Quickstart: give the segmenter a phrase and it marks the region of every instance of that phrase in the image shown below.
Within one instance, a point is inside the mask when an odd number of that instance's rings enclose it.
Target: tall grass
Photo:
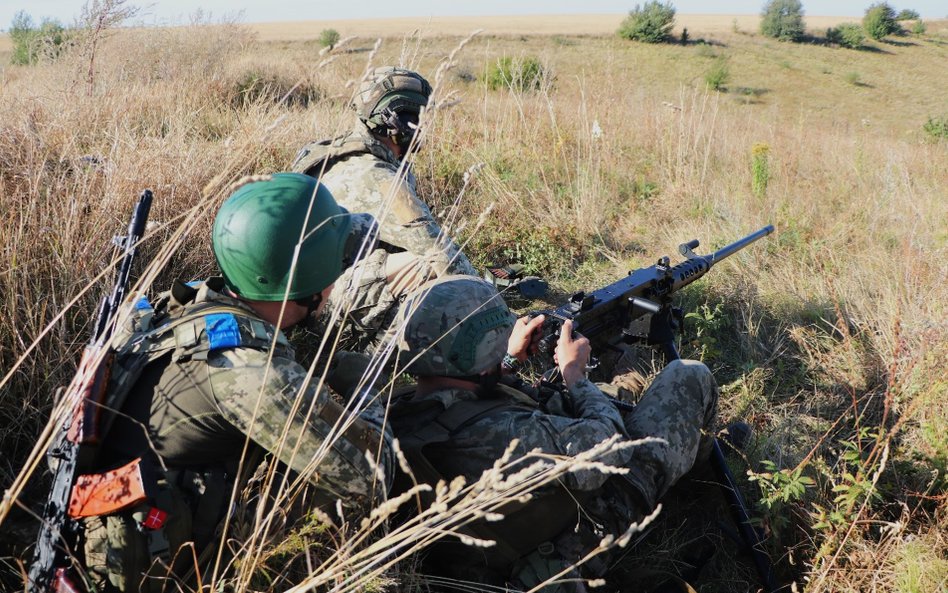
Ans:
[[[530,38],[529,50],[557,73],[555,87],[489,89],[484,83],[451,72],[479,72],[503,55],[522,55],[524,41],[494,37],[475,40],[448,59],[459,67],[438,70],[440,100],[425,127],[426,146],[413,163],[423,193],[480,264],[515,257],[565,290],[593,287],[671,251],[679,242],[697,237],[710,250],[770,222],[778,234],[721,265],[684,296],[686,304],[715,312],[717,359],[709,361],[723,389],[722,416],[747,418],[758,433],[738,473],[750,470],[758,480],[746,491],[759,499],[780,575],[814,591],[858,591],[885,586],[920,589],[945,580],[945,538],[948,377],[948,281],[946,277],[948,146],[912,136],[919,122],[862,125],[824,118],[818,94],[783,100],[787,89],[777,87],[758,104],[738,103],[703,88],[701,60],[680,47],[630,49],[614,39],[583,38],[571,45]],[[347,129],[352,85],[371,64],[400,63],[431,75],[457,45],[455,38],[396,41],[319,56],[317,44],[261,45],[239,26],[126,31],[102,43],[89,89],[87,57],[68,53],[54,63],[4,69],[0,91],[0,238],[0,368],[6,377],[0,391],[0,445],[6,454],[0,472],[4,490],[15,482],[48,421],[56,388],[71,378],[112,253],[108,245],[141,188],[152,187],[157,197],[142,255],[165,264],[148,269],[146,290],[163,290],[173,278],[203,278],[214,270],[208,242],[210,221],[229,184],[242,176],[286,169],[302,143]],[[403,529],[381,529],[393,505],[378,510],[362,529],[330,511],[284,533],[275,514],[230,531],[238,550],[219,564],[218,577],[261,590],[316,585],[345,590],[394,578],[393,564],[434,537],[491,508],[511,492],[478,498],[482,485],[445,485],[446,506]],[[802,77],[820,76],[808,63],[832,59],[827,48],[793,47]],[[767,72],[755,75],[735,51],[731,74],[736,82],[768,88]],[[768,146],[766,192],[761,191],[747,156],[759,143]],[[865,68],[880,92],[890,87],[878,55],[859,56],[854,67]],[[28,535],[35,528],[5,502],[1,529]],[[862,90],[838,83],[836,101],[872,109]],[[42,473],[34,470],[21,501],[44,499]],[[766,43],[741,37],[742,48],[762,62],[772,58]],[[942,81],[915,77],[912,95],[941,92]],[[279,501],[301,497],[299,488],[270,477]],[[936,60],[937,47],[902,48],[916,61]],[[801,493],[788,486],[796,475],[810,478]],[[545,465],[540,481],[570,468]],[[14,544],[2,553],[25,558],[25,546]],[[279,567],[291,558],[299,571],[280,575]]]

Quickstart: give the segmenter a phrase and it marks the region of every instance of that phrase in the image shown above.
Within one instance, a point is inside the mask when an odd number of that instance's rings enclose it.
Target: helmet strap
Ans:
[[[417,129],[418,115],[413,113],[399,113],[388,107],[387,107],[379,113],[382,123],[380,127],[384,127],[384,135],[392,139],[399,148],[403,156],[407,152]]]
[[[307,311],[306,315],[302,318],[300,322],[296,324],[299,327],[306,329],[314,329],[316,318],[314,314],[316,310],[322,302],[322,293],[317,293],[308,298],[293,299],[293,302],[302,307],[306,307]]]

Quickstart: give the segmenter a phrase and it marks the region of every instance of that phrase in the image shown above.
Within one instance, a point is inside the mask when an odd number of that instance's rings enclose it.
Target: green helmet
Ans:
[[[296,173],[278,173],[264,179],[242,185],[223,203],[215,219],[212,234],[212,248],[228,289],[248,300],[275,301],[301,299],[321,292],[339,277],[353,250],[362,247],[365,222],[367,215],[351,215],[338,205],[328,189],[309,176]],[[290,270],[298,247],[299,251],[294,274]],[[299,245],[304,225],[307,233]]]
[[[388,109],[397,114],[419,114],[421,108],[427,105],[432,89],[426,78],[410,70],[388,66],[376,68],[362,84],[352,103],[352,107],[360,119],[372,130],[388,125],[382,115]]]
[[[398,341],[399,357],[407,373],[425,376],[467,377],[476,376],[501,364],[515,320],[506,304],[491,283],[477,277],[457,275],[440,278],[425,284],[408,297],[399,310],[396,327],[403,327],[403,332]]]

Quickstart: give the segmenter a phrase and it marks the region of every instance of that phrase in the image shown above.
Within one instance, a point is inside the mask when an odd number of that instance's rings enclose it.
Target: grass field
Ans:
[[[435,81],[440,102],[426,125],[427,144],[414,163],[421,191],[439,217],[457,216],[453,229],[477,264],[512,258],[550,279],[557,295],[601,285],[698,237],[704,250],[718,247],[771,222],[778,233],[722,264],[681,296],[690,317],[682,352],[710,364],[722,389],[721,419],[743,418],[755,427],[755,440],[733,467],[758,510],[780,580],[810,592],[944,592],[948,583],[948,144],[923,130],[928,118],[948,118],[948,22],[929,22],[926,35],[891,38],[854,52],[817,42],[827,26],[849,19],[808,19],[815,43],[785,44],[757,36],[754,18],[682,16],[690,44],[641,45],[611,36],[622,16],[513,18],[476,20],[236,25],[117,32],[106,38],[85,38],[57,61],[26,67],[0,66],[0,369],[0,483],[6,491],[32,472],[19,506],[0,505],[4,587],[13,591],[36,526],[22,506],[38,510],[44,480],[27,465],[53,404],[52,394],[74,371],[110,254],[109,244],[142,187],[155,190],[154,227],[144,248],[146,258],[173,244],[151,276],[155,293],[176,277],[199,278],[214,272],[207,239],[211,216],[230,182],[244,175],[284,170],[302,144],[346,129],[352,84],[369,65],[398,64],[417,69]],[[293,558],[305,567],[303,536],[264,544],[224,576],[250,580],[255,590],[287,588],[278,575]],[[702,591],[757,591],[748,562],[719,542],[720,551],[698,580]],[[483,73],[503,57],[539,59],[545,73],[536,90],[487,89]],[[672,537],[644,543],[648,563],[674,573],[686,544]],[[323,57],[314,39],[327,25],[358,38]],[[350,538],[353,563],[324,574],[352,576],[359,551],[376,549]],[[724,67],[727,73],[716,92],[705,84],[711,70]],[[385,578],[415,582],[405,562]],[[453,54],[467,32],[486,29]],[[677,533],[667,521],[660,533]]]

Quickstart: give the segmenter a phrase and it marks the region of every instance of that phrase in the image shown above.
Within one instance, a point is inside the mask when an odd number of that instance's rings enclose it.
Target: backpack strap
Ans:
[[[368,154],[374,155],[386,161],[390,161],[391,156],[353,132],[351,132],[331,140],[325,140],[311,143],[303,147],[296,156],[291,167],[292,171],[306,174],[318,178],[322,172],[328,171],[337,163],[353,156]]]
[[[243,347],[266,350],[274,344],[273,330],[264,322],[242,308],[231,305],[208,302],[189,307],[180,317],[173,318],[150,330],[137,333],[123,344],[113,344],[116,354],[109,380],[108,394],[105,404],[106,410],[120,410],[140,377],[146,366],[170,354],[170,362],[180,362],[186,360],[206,360],[209,353],[221,349]],[[283,332],[276,331],[275,353],[292,357],[292,349]],[[106,436],[116,415],[107,413],[103,421],[102,438]]]

